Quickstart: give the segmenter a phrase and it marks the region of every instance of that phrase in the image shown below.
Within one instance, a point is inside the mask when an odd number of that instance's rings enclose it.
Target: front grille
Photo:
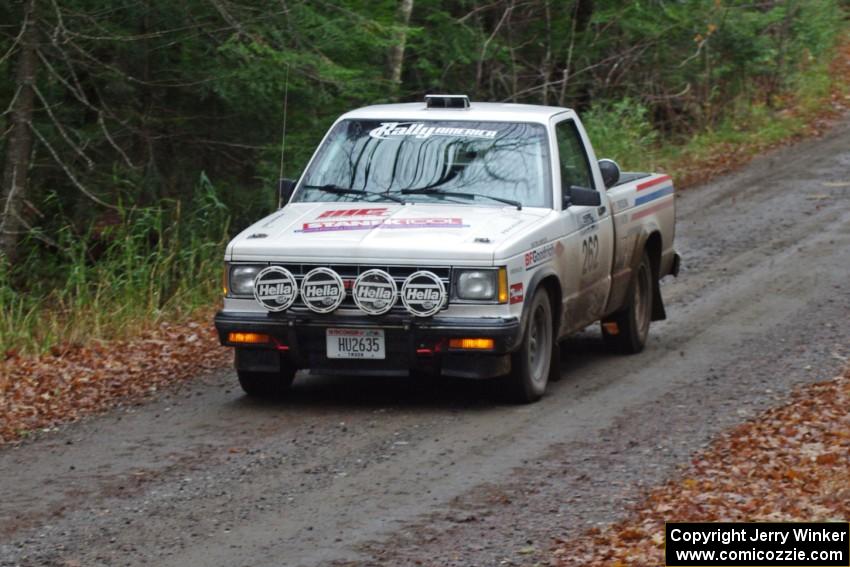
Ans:
[[[396,266],[372,264],[366,265],[344,264],[314,264],[272,263],[290,271],[298,282],[299,288],[304,277],[308,272],[317,267],[326,267],[336,272],[346,283],[347,288],[346,295],[340,307],[356,309],[357,307],[351,294],[350,288],[358,276],[362,273],[372,269],[379,269],[388,273],[394,280],[399,290],[406,279],[412,274],[418,271],[429,271],[435,274],[442,282],[450,298],[451,296],[451,267],[415,266]],[[308,310],[299,294],[291,308]],[[392,308],[391,313],[398,312],[407,312],[399,300]],[[444,310],[449,305],[447,300]]]

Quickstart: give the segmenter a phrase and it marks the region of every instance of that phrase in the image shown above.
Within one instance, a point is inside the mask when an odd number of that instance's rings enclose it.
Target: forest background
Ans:
[[[505,101],[573,107],[580,113],[600,157],[613,157],[626,169],[668,171],[682,187],[806,131],[849,80],[829,71],[834,50],[848,40],[848,0],[255,0],[3,0],[0,7],[0,354],[35,353],[101,339],[126,339],[162,323],[207,319],[219,300],[224,245],[232,235],[275,207],[284,107],[288,118],[283,176],[296,178],[326,129],[339,114],[355,107],[381,102],[421,100],[426,92],[464,93],[479,101]]]

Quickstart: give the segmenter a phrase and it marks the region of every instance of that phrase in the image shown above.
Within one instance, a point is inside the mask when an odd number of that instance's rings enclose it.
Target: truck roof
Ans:
[[[532,122],[547,123],[552,116],[564,113],[574,113],[571,109],[562,107],[509,103],[471,102],[469,108],[428,108],[425,102],[373,105],[353,110],[344,114],[340,119],[423,120]]]

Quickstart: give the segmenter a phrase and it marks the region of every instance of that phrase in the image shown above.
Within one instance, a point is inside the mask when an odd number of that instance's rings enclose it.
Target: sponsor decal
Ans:
[[[641,191],[668,181],[671,181],[671,177],[668,175],[663,175],[649,181],[644,182],[640,183],[636,186],[636,191]]]
[[[355,302],[360,309],[370,315],[380,315],[389,311],[397,301],[397,287],[391,275],[382,270],[374,269],[362,273],[355,282],[352,293]]]
[[[556,255],[556,247],[555,243],[550,243],[525,253],[524,261],[526,270],[529,270],[540,265],[541,264],[550,260]]]
[[[651,193],[638,196],[635,200],[635,206],[639,206],[646,203],[663,197],[669,195],[673,194],[673,186],[671,185],[664,188],[658,190]]]
[[[358,208],[356,209],[328,210],[319,215],[318,219],[329,218],[349,217],[368,216],[376,216],[381,217],[389,215],[389,208]]]
[[[320,267],[312,270],[305,275],[301,283],[301,298],[305,305],[311,310],[318,313],[328,313],[338,308],[345,296],[345,285],[341,277],[331,269]]]
[[[441,279],[431,271],[419,271],[410,275],[405,281],[401,290],[401,297],[403,305],[412,314],[419,317],[429,317],[440,311],[446,302],[447,296],[445,287]]]
[[[509,303],[512,304],[522,303],[524,299],[524,290],[523,283],[517,283],[515,284],[511,284],[509,290]]]
[[[277,266],[269,266],[258,273],[254,280],[254,296],[256,301],[269,311],[278,312],[288,309],[294,302],[298,294],[298,286],[294,277],[287,269]]]
[[[631,221],[634,221],[644,217],[648,216],[673,205],[674,200],[671,199],[666,201],[646,208],[631,215]]]
[[[593,213],[588,212],[583,215],[581,221],[582,226],[580,230],[581,234],[586,234],[594,231],[598,229],[598,225],[597,220]]]
[[[376,228],[387,229],[445,228],[460,228],[467,227],[461,218],[437,217],[433,218],[394,218],[358,219],[320,220],[303,223],[302,229],[295,231],[304,233],[358,230],[371,230]]]
[[[472,138],[494,139],[497,135],[499,131],[465,128],[427,126],[423,123],[414,123],[384,122],[378,127],[370,131],[369,136],[376,139],[387,139],[405,137],[410,137],[418,139],[426,139],[432,136],[448,136]]]

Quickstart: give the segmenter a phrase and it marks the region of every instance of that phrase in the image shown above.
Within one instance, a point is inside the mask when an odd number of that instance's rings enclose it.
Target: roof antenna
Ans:
[[[283,118],[281,142],[278,190],[278,209],[282,208],[283,204],[283,195],[281,190],[283,185],[284,173],[285,140],[286,136],[287,109],[288,95],[288,80],[290,67],[288,63],[286,64],[285,81],[284,101],[283,112]]]

